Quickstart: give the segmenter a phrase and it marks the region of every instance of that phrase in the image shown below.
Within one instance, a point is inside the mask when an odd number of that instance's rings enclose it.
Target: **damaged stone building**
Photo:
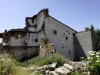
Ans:
[[[55,51],[61,54],[65,57],[72,60],[77,59],[81,57],[87,57],[87,52],[91,50],[95,50],[96,46],[96,45],[100,39],[95,33],[90,31],[84,32],[77,32],[77,31],[62,23],[49,15],[49,13],[48,9],[42,9],[38,14],[33,16],[34,17],[26,17],[25,22],[26,22],[26,26],[22,29],[12,29],[7,31],[6,29],[4,33],[3,34],[3,39],[2,43],[5,50],[6,48],[14,57],[18,59],[25,58],[37,55],[41,52],[41,45],[43,45],[43,43],[41,43],[41,40],[43,40],[43,37],[47,39],[48,41],[48,43],[52,43],[54,47],[53,49],[57,50]]]

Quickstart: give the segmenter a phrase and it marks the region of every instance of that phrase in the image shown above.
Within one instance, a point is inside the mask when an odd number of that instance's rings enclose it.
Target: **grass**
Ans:
[[[22,67],[16,66],[15,65],[12,69],[12,71],[10,75],[31,75],[31,73],[27,71],[22,69]]]
[[[40,73],[41,72],[36,71],[32,74],[35,75],[44,75]]]
[[[56,53],[52,55],[47,57],[43,57],[43,58],[38,56],[31,59],[23,62],[22,65],[27,66],[34,64],[34,65],[41,66],[51,64],[55,62],[57,62],[57,66],[60,66],[64,64],[65,63],[67,63],[67,60],[61,55]]]
[[[83,75],[81,72],[75,71],[70,74],[72,75]]]

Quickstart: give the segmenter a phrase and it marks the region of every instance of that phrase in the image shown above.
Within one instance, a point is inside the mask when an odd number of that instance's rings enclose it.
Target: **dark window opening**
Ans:
[[[63,46],[62,48],[64,48]]]
[[[66,37],[66,40],[68,40],[68,37]]]
[[[33,41],[38,42],[38,39],[37,38]]]
[[[69,32],[68,34],[70,34]]]
[[[37,28],[37,24],[34,25],[35,29]]]
[[[54,29],[53,34],[57,34],[57,31],[55,30]]]
[[[33,27],[35,28],[35,32],[36,30],[38,25],[36,24],[35,23]]]
[[[70,52],[69,50],[69,54],[70,56]]]
[[[27,46],[27,42],[24,41],[24,45]]]
[[[72,34],[75,35],[75,33]]]
[[[45,22],[44,20],[41,28],[44,30],[45,28]]]

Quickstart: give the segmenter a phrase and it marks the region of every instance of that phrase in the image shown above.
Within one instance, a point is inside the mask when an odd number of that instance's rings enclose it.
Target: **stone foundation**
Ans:
[[[37,46],[35,47],[11,47],[8,52],[15,58],[20,61],[23,61],[34,56],[38,55],[39,53],[39,47]]]

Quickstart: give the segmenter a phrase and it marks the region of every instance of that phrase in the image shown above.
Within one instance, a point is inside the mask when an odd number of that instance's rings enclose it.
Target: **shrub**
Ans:
[[[0,75],[9,75],[11,72],[12,64],[13,64],[11,60],[7,54],[2,54],[4,55],[0,55]]]
[[[22,70],[22,67],[18,65],[22,64],[20,63],[14,59],[12,58],[7,54],[0,54],[0,75],[29,75],[31,74],[26,71]]]
[[[90,72],[94,75],[100,75],[100,71],[99,73],[100,69],[100,52],[90,51],[89,54],[89,56],[87,60],[88,60],[89,64],[89,68]]]

